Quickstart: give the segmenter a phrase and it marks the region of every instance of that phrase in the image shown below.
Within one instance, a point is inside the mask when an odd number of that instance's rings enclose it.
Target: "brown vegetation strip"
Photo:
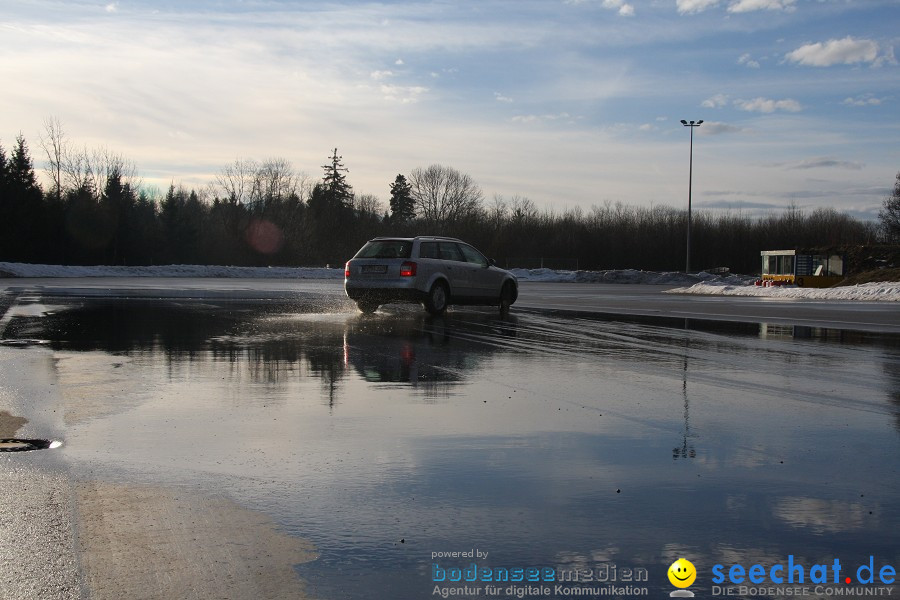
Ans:
[[[311,544],[280,532],[267,516],[245,509],[226,499],[200,497],[192,493],[147,486],[133,486],[89,482],[78,485],[79,541],[86,585],[93,599],[143,598],[218,599],[295,599],[305,597],[303,585],[291,567],[316,558]]]

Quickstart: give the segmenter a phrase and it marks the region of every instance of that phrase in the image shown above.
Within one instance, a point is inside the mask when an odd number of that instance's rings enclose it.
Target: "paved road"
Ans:
[[[673,286],[625,284],[546,283],[523,282],[516,308],[564,310],[569,311],[781,324],[888,332],[900,332],[900,302],[829,301],[774,298],[684,295],[664,293]],[[300,294],[340,303],[345,301],[339,280],[139,278],[36,278],[32,279],[0,279],[0,290],[21,291],[34,290],[46,295],[62,295],[150,297],[190,297],[252,299],[257,298],[288,299]]]
[[[60,450],[0,456],[0,503],[9,508],[0,522],[0,598],[98,599],[128,597],[302,598],[302,578],[318,598],[420,598],[430,551],[468,548],[479,539],[506,564],[543,563],[597,548],[596,530],[621,547],[620,564],[659,553],[676,539],[698,548],[715,548],[723,529],[748,564],[791,552],[802,535],[810,556],[891,557],[896,548],[897,486],[900,374],[896,335],[858,335],[851,330],[900,332],[900,304],[672,295],[665,286],[524,283],[511,319],[500,320],[495,309],[460,310],[435,320],[413,306],[362,316],[342,293],[340,280],[88,278],[0,280],[0,438],[27,437],[63,440]],[[804,335],[803,327],[733,327],[726,321],[823,326],[827,335]],[[664,326],[622,314],[689,319],[699,327]],[[578,311],[614,315],[610,318],[571,318]],[[652,592],[659,597],[669,590],[661,577]],[[698,564],[713,564],[718,555],[698,556]],[[668,514],[702,515],[672,522]]]
[[[571,284],[522,282],[518,307],[684,318],[801,325],[805,326],[890,332],[900,332],[900,304],[895,302],[829,301],[795,299],[674,294],[663,293],[673,287],[656,285],[590,284]]]

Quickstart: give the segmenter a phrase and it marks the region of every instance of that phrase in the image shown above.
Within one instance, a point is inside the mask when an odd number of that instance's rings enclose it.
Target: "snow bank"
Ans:
[[[766,287],[751,285],[735,285],[724,282],[702,282],[689,287],[667,290],[666,293],[744,296],[828,300],[839,300],[900,301],[900,282],[881,282],[831,288],[801,288],[784,286],[776,287]]]
[[[576,282],[577,271],[554,270],[546,268],[530,269],[514,268],[508,270],[512,273],[521,281],[552,282]]]
[[[0,277],[46,277],[50,278],[63,277],[173,277],[196,278],[212,277],[227,278],[282,278],[313,279],[342,279],[344,275],[343,268],[281,267],[243,267],[221,266],[184,265],[138,266],[66,266],[0,262]]]
[[[705,272],[694,274],[688,274],[677,272],[661,272],[634,270],[635,269],[593,271],[557,271],[545,269],[510,269],[522,281],[597,283],[645,284],[666,285],[690,285],[705,281],[716,281],[739,285],[755,280],[755,277],[735,275],[716,275]]]

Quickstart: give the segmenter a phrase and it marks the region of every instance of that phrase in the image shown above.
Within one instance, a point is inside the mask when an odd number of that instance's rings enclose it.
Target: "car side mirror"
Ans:
[[[496,265],[496,261],[492,258],[488,259],[489,265],[487,266],[494,266]]]

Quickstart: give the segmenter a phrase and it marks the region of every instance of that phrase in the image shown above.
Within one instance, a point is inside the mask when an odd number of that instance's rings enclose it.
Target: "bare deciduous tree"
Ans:
[[[496,231],[502,228],[508,217],[509,207],[503,196],[499,194],[495,194],[491,203],[487,210],[487,218],[492,230]]]
[[[360,215],[373,216],[377,217],[384,213],[384,208],[382,202],[374,194],[363,194],[355,198],[355,208]]]
[[[78,151],[67,149],[64,155],[65,159],[62,163],[61,172],[65,174],[66,184],[72,189],[88,189],[97,196],[102,193],[110,176],[114,174],[120,179],[121,183],[135,189],[140,185],[140,180],[137,175],[137,169],[134,163],[120,154],[110,151],[105,145],[90,149],[86,147]]]
[[[431,226],[442,227],[479,214],[483,199],[482,191],[470,176],[462,173],[453,168],[435,164],[423,169],[418,167],[411,172],[409,180],[412,190],[412,196],[415,200],[417,213]]]
[[[516,195],[511,198],[510,205],[511,219],[519,225],[533,223],[538,218],[538,210],[534,202],[528,198]]]
[[[259,169],[258,163],[251,159],[236,159],[233,163],[223,168],[216,176],[213,185],[214,194],[221,192],[223,199],[233,204],[242,204],[251,200],[257,173]]]
[[[264,204],[272,200],[286,199],[294,195],[301,198],[309,185],[307,176],[296,172],[289,161],[283,158],[273,158],[265,161],[258,167],[254,176],[251,194],[251,202]]]
[[[63,175],[63,168],[69,148],[69,144],[59,119],[51,116],[44,120],[44,130],[40,136],[39,142],[48,159],[47,171],[53,183],[54,191],[57,201],[62,198]]]

